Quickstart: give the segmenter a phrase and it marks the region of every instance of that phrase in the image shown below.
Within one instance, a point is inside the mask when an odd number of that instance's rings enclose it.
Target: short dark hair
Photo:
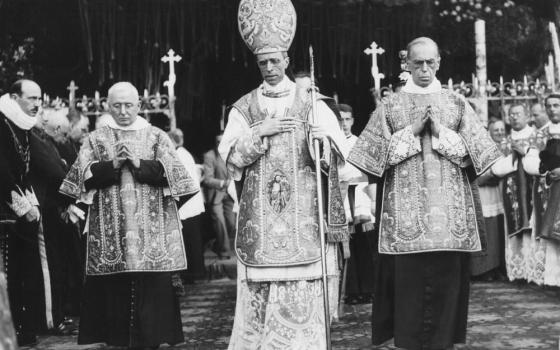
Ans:
[[[340,112],[344,112],[349,113],[353,115],[353,110],[351,106],[347,104],[338,104],[337,107]]]
[[[545,104],[547,103],[549,99],[553,98],[560,99],[560,93],[552,93],[546,97],[544,102]]]
[[[23,95],[22,94],[22,86],[25,79],[20,79],[16,81],[10,86],[8,93],[11,94],[9,95],[15,94],[19,96]]]
[[[523,110],[526,116],[530,115],[529,114],[529,111],[526,104],[521,102],[515,102],[509,107],[508,111],[508,115],[511,109],[517,107],[522,107]]]
[[[489,128],[494,124],[498,122],[502,122],[503,123],[502,119],[495,117],[490,117],[490,120],[489,118],[487,129],[491,129]]]
[[[21,97],[23,93],[22,89],[23,83],[28,82],[36,83],[33,80],[25,78],[23,78],[16,80],[10,87],[8,91],[8,92],[10,95],[15,94]]]
[[[437,51],[438,57],[440,57],[439,47],[436,42],[432,39],[427,37],[418,37],[408,43],[406,51],[407,53],[407,59],[411,59],[410,58],[411,51],[414,46],[422,44],[423,45],[434,45]]]

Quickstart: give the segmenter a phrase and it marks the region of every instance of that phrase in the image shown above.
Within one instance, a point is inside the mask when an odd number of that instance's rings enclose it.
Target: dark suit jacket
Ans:
[[[222,181],[227,181],[229,177],[226,166],[224,161],[215,149],[212,149],[204,154],[204,176],[202,182],[204,188],[204,192],[207,205],[219,204],[227,194],[226,192],[227,188],[221,186]]]

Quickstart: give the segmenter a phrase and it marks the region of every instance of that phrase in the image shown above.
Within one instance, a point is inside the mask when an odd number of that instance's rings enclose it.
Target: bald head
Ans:
[[[432,83],[440,66],[440,58],[439,49],[436,43],[432,39],[425,37],[420,37],[411,41],[407,46],[407,66],[411,74],[412,79],[415,84],[421,87],[426,87]]]
[[[83,115],[79,114],[77,120],[75,120],[71,127],[69,134],[70,139],[77,143],[82,144],[83,140],[89,131],[89,119]]]
[[[30,116],[35,117],[41,105],[41,89],[37,83],[31,80],[26,79],[22,79],[13,83],[9,90],[10,97],[18,103],[23,112]]]
[[[140,108],[139,97],[138,91],[130,82],[117,82],[108,91],[108,101],[111,115],[115,121],[120,126],[128,126],[135,122]]]
[[[111,101],[111,100],[116,94],[124,92],[131,94],[133,97],[134,95],[137,101],[139,99],[139,95],[138,91],[134,85],[129,82],[117,82],[109,88],[108,93],[108,100]]]
[[[180,129],[176,128],[176,129],[169,131],[169,133],[168,134],[175,144],[176,147],[180,147],[183,146],[184,140],[184,135],[182,131]]]
[[[49,109],[44,111],[41,116],[41,124],[46,133],[52,137],[55,141],[59,143],[63,143],[66,139],[70,130],[70,123],[68,117],[68,108],[62,108],[60,109]]]

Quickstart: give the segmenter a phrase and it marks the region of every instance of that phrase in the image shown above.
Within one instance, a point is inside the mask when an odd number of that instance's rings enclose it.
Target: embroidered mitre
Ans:
[[[288,51],[295,36],[297,18],[295,10],[290,0],[241,0],[238,11],[238,27],[241,35],[247,46],[255,55],[258,54]]]

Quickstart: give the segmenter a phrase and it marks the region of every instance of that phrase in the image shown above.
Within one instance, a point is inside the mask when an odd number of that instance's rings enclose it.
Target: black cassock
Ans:
[[[184,342],[179,301],[174,291],[170,272],[125,272],[106,276],[86,276],[78,342],[84,344],[103,342],[113,346],[150,347],[165,343],[175,344]],[[103,188],[118,183],[120,175],[113,170],[112,163],[110,161],[95,163],[91,167],[93,176],[85,182],[86,189]],[[140,171],[132,171],[137,182],[161,186],[166,184],[163,167],[157,160],[141,160]]]
[[[63,320],[64,316],[78,315],[79,306],[80,290],[84,275],[82,255],[80,251],[80,243],[81,239],[78,227],[63,220],[61,214],[73,200],[57,192],[68,171],[68,165],[62,158],[58,151],[56,142],[41,129],[32,129],[30,141],[31,157],[29,178],[40,204],[48,265],[50,277],[52,296],[52,308],[54,327],[58,326]]]
[[[38,223],[29,223],[23,217],[19,217],[8,204],[12,202],[12,194],[23,193],[32,190],[28,177],[30,160],[30,152],[29,148],[30,140],[33,136],[31,132],[19,128],[0,113],[0,243],[7,275],[10,307],[19,346],[35,342],[37,332],[44,326],[46,318],[44,279],[39,251],[38,228]]]

